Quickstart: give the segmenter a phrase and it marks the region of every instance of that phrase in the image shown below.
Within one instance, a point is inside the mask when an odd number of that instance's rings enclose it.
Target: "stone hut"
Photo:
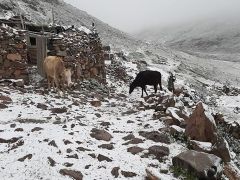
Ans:
[[[106,78],[103,47],[100,39],[94,27],[90,30],[84,27],[76,28],[73,26],[69,28],[59,27],[36,27],[32,24],[25,24],[26,30],[16,30],[15,28],[18,28],[19,24],[14,28],[9,26],[13,24],[4,25],[8,21],[4,21],[4,23],[0,24],[0,78],[9,79],[24,79],[27,83],[28,79],[28,66],[37,65],[39,74],[44,76],[42,65],[44,58],[48,55],[55,55],[64,57],[65,65],[67,67],[71,67],[74,72],[73,79],[78,80],[93,78],[103,83],[106,83]],[[27,29],[33,29],[36,31],[31,31]]]

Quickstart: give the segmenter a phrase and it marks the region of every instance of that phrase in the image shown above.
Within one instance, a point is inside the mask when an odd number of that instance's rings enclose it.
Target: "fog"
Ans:
[[[205,19],[214,17],[221,18],[228,16],[240,19],[240,0],[63,0],[66,2],[73,5],[78,8],[85,11],[101,20],[106,23],[114,27],[126,32],[131,33],[138,32],[145,29],[155,26],[162,26],[162,27],[179,23],[201,19]]]

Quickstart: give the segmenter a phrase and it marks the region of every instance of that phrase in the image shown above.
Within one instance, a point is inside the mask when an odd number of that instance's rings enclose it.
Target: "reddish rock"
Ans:
[[[122,138],[123,140],[128,141],[126,140],[130,140],[136,137],[132,134],[130,134]]]
[[[135,146],[128,148],[127,151],[128,152],[132,153],[134,155],[139,153],[143,151],[144,149],[137,146]]]
[[[211,153],[212,149],[212,143],[208,142],[202,142],[194,140],[190,140],[190,143],[189,143],[191,147],[193,150],[202,152]]]
[[[12,102],[12,99],[10,97],[6,96],[0,95],[0,102],[3,102],[4,104],[8,104]]]
[[[103,144],[98,146],[100,148],[111,150],[115,147],[111,144]]]
[[[120,167],[114,167],[111,172],[111,173],[116,179],[119,175],[119,171]]]
[[[230,180],[239,180],[240,178],[240,173],[239,169],[232,164],[230,163],[225,163],[224,168],[224,173],[226,177]]]
[[[103,155],[99,154],[97,158],[100,162],[103,161],[112,162],[112,159],[109,158]]]
[[[225,162],[229,162],[231,161],[231,157],[228,143],[227,142],[224,138],[218,138],[216,143],[213,145],[212,149],[212,153],[221,158],[223,158],[221,159]]]
[[[125,171],[121,171],[121,173],[124,177],[129,178],[129,177],[133,177],[137,176],[137,174],[133,172]]]
[[[93,106],[96,107],[100,107],[102,103],[100,102],[102,101],[97,100],[93,100],[89,103]]]
[[[83,176],[81,172],[79,171],[64,169],[62,169],[58,172],[61,174],[65,176],[68,176],[72,178],[73,179],[78,180],[82,180],[83,178]]]
[[[67,112],[67,108],[65,107],[61,108],[53,108],[51,109],[52,113],[56,114],[54,113],[58,114],[65,113]]]
[[[42,130],[44,129],[40,127],[36,127],[32,129],[31,132],[33,132]]]
[[[162,146],[154,145],[154,146],[149,147],[149,154],[151,154],[155,155],[155,157],[159,160],[163,159],[162,158],[162,157],[167,156],[168,156],[170,152],[169,153],[169,148],[164,146]]]
[[[157,131],[148,132],[142,131],[140,131],[139,134],[140,135],[146,138],[147,139],[151,140],[155,142],[159,142],[168,144],[170,143],[170,139],[168,135],[164,133],[161,133]]]
[[[143,140],[139,138],[134,138],[129,141],[123,144],[123,145],[136,144],[143,143]]]
[[[187,125],[186,127],[185,134],[189,137],[194,140],[206,142],[216,142],[216,125],[214,119],[211,114],[207,112],[203,106],[202,102],[201,102],[197,104],[196,108],[193,113],[187,121]]]
[[[0,109],[4,109],[8,108],[8,106],[4,104],[0,103]]]
[[[101,130],[94,128],[90,131],[92,132],[90,135],[91,137],[96,139],[99,140],[110,141],[112,137],[112,135],[106,131],[105,130]]]

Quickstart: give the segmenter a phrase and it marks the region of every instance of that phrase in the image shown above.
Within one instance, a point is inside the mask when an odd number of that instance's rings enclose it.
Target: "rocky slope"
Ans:
[[[85,12],[78,9],[69,4],[66,3],[62,0],[53,0],[55,1],[47,0],[39,0],[41,1],[36,0],[32,1],[33,0],[10,0],[12,1],[4,0],[0,0],[0,16],[5,17],[13,15],[22,14],[32,21],[39,24],[47,24],[52,23],[52,9],[54,13],[55,23],[62,25],[66,25],[85,26],[90,28],[93,22],[95,23],[96,27],[100,34],[103,40],[104,44],[110,44],[114,47],[119,47],[125,49],[129,48],[133,48],[141,43],[141,42],[131,37],[125,33],[118,30],[101,21]]]
[[[239,177],[239,172],[236,167],[240,153],[230,143],[230,149],[225,141],[225,146],[220,147],[214,143],[201,141],[212,141],[215,136],[211,136],[212,133],[225,138],[216,128],[216,124],[207,107],[198,104],[199,98],[196,92],[185,85],[178,79],[177,83],[185,88],[180,92],[180,96],[176,96],[166,90],[167,70],[173,66],[171,59],[166,61],[169,57],[165,57],[165,62],[161,59],[162,64],[132,61],[119,59],[107,65],[107,85],[102,85],[94,81],[85,81],[75,85],[73,89],[61,97],[57,93],[47,91],[44,84],[39,84],[35,77],[32,80],[31,86],[17,87],[9,81],[2,81],[0,95],[0,114],[1,118],[0,125],[0,160],[1,178],[6,179],[46,179],[54,177],[58,179],[112,179],[116,177],[120,179],[143,179],[147,176],[151,178],[170,179],[178,179],[198,176],[202,176],[205,169],[216,177],[220,177],[224,167],[225,171],[224,177],[228,176]],[[142,67],[162,71],[164,83],[164,91],[152,94],[142,99],[140,90],[136,89],[132,94],[128,96],[128,88],[129,80],[133,78]],[[188,173],[189,161],[187,157],[206,158],[208,163],[201,162],[200,164],[191,165],[194,170],[194,174]],[[190,130],[198,121],[211,123],[203,123],[195,135]],[[196,141],[188,141],[187,135]],[[217,154],[219,148],[225,149]],[[226,162],[222,165],[220,157]],[[188,123],[188,119],[192,119],[192,123]],[[185,169],[179,169],[180,164]],[[148,91],[153,92],[152,86]],[[200,153],[196,151],[207,152],[207,153]],[[32,74],[36,76],[33,69]],[[235,139],[229,142],[238,141]],[[214,127],[211,129],[207,126]]]

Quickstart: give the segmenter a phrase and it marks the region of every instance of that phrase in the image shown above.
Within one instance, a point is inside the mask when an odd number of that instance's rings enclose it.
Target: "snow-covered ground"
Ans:
[[[42,91],[35,91],[30,87],[26,88],[27,93],[12,88],[1,86],[0,95],[10,97],[12,101],[7,108],[0,111],[0,138],[7,140],[15,137],[20,139],[13,143],[0,143],[0,165],[1,179],[5,180],[14,179],[71,179],[66,176],[63,176],[59,173],[60,169],[66,168],[66,163],[71,164],[70,169],[80,171],[83,175],[85,179],[114,179],[111,170],[115,167],[120,167],[120,171],[129,171],[138,174],[131,179],[144,179],[146,174],[145,169],[149,170],[162,179],[175,179],[169,170],[166,174],[160,173],[159,169],[168,170],[171,164],[171,158],[183,151],[186,147],[183,145],[175,143],[167,144],[148,140],[138,134],[141,131],[155,131],[166,126],[160,121],[153,118],[154,110],[138,110],[137,106],[142,99],[140,98],[141,90],[135,90],[129,97],[128,92],[128,84],[120,82],[115,82],[108,79],[109,86],[115,85],[116,88],[110,97],[104,97],[101,101],[102,105],[98,107],[91,106],[91,101],[96,98],[85,94],[81,94],[81,90],[69,94],[61,98],[54,93],[42,94]],[[140,157],[147,152],[147,149],[154,145],[163,145],[170,148],[170,155],[160,162],[153,157],[144,158]],[[109,141],[98,140],[90,136],[91,132],[93,128],[103,129],[110,133],[113,138]],[[132,144],[122,145],[128,141],[122,138],[131,134],[143,141],[138,144]],[[130,62],[125,62],[129,75],[135,76],[138,71],[136,65]],[[128,147],[137,146],[145,150],[135,155],[127,151]],[[92,156],[100,154],[111,159],[111,162],[105,161],[100,161]],[[114,148],[111,150],[105,149],[97,147],[103,144],[111,144]],[[53,113],[51,108],[64,108],[67,110],[62,113]],[[18,159],[30,154],[33,156],[29,159],[26,159],[22,162]],[[49,157],[56,162],[54,166],[50,166]],[[126,178],[120,173],[118,180]],[[45,108],[37,107],[39,103],[46,106]],[[167,73],[156,66],[157,69],[164,73]],[[152,88],[148,88],[149,92],[154,90]]]

